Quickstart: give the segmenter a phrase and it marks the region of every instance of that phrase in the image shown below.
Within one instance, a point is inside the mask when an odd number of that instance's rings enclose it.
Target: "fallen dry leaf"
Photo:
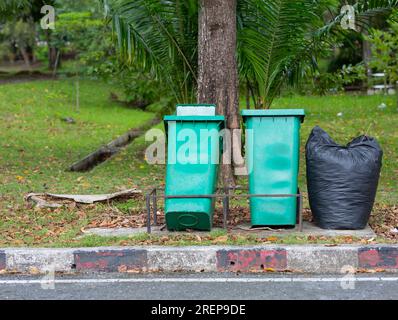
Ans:
[[[128,269],[126,265],[120,265],[118,268],[118,272],[127,272],[127,268]]]
[[[29,267],[28,270],[29,273],[33,275],[41,274],[40,273],[40,272],[38,268],[36,267]]]
[[[220,236],[216,238],[211,242],[215,243],[226,243],[224,242],[228,241],[228,236],[226,235],[222,236]]]
[[[140,273],[141,271],[137,269],[129,269],[128,268],[127,273]]]

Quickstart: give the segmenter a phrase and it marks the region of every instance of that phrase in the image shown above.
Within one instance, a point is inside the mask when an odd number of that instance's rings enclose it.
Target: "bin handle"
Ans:
[[[198,218],[196,216],[188,214],[183,214],[185,215],[180,215],[178,218],[179,223],[184,226],[187,227],[192,227],[198,224]],[[184,217],[185,218],[187,217],[191,218],[194,222],[190,223],[185,223],[181,221]]]

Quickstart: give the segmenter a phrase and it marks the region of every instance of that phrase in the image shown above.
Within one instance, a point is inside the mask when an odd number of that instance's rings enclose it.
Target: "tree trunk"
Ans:
[[[227,128],[231,130],[240,128],[239,119],[239,97],[236,54],[236,10],[237,0],[199,0],[200,7],[199,16],[199,59],[198,64],[199,68],[198,83],[198,103],[215,103],[217,106],[217,113],[226,116]],[[234,177],[232,164],[233,160],[222,164],[222,179],[225,187],[234,185]],[[229,144],[232,148],[232,159],[235,159],[234,154],[240,151],[240,146],[233,143],[234,139],[230,139]],[[232,132],[227,136],[233,136]]]
[[[398,111],[398,81],[396,81],[395,84],[396,101],[397,113]]]
[[[56,56],[56,49],[53,47],[49,47],[48,50],[48,60],[49,64],[48,65],[49,69],[53,70],[55,66]]]
[[[29,58],[32,64],[35,64],[37,61],[35,54],[34,47],[30,46],[28,46],[26,51],[27,51]]]
[[[20,51],[24,60],[25,63],[28,70],[31,71],[31,66],[28,52],[27,52],[25,47],[21,45],[20,47]]]
[[[368,41],[364,39],[363,42],[362,46],[363,56],[363,60],[365,65],[366,71],[367,76],[370,77],[372,72],[370,66],[369,68],[369,64],[371,57],[371,47],[369,41]]]
[[[51,44],[51,36],[50,32],[52,32],[48,29],[45,30],[47,44],[48,48],[48,66],[50,70],[54,70],[55,68],[60,66],[60,61],[57,62],[58,49]]]
[[[367,78],[366,84],[366,89],[369,89],[369,85],[371,82],[372,71],[369,65],[371,58],[372,55],[370,42],[365,39],[365,37],[369,35],[369,34],[366,28],[362,30],[364,38],[362,42],[362,56],[365,67],[365,70]],[[370,18],[366,18],[368,23],[370,24]]]

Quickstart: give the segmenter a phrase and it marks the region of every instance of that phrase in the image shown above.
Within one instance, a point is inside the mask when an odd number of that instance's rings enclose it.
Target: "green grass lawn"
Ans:
[[[72,79],[63,81],[42,81],[11,85],[0,86],[0,125],[1,139],[0,144],[3,151],[0,155],[0,176],[2,183],[0,190],[2,195],[15,195],[30,191],[41,192],[47,191],[58,192],[109,191],[125,184],[127,180],[133,174],[125,175],[127,171],[123,171],[123,180],[116,169],[106,173],[95,170],[85,174],[73,173],[66,171],[71,164],[130,129],[138,126],[154,117],[153,114],[125,108],[109,100],[110,87],[98,82],[84,81],[80,82],[80,110],[76,111],[75,100],[75,84]],[[71,117],[77,122],[71,125],[61,119],[67,117]]]
[[[83,206],[53,210],[36,210],[26,204],[22,197],[29,192],[76,193],[99,193],[134,187],[145,190],[148,186],[163,184],[164,166],[151,166],[145,162],[143,152],[145,142],[142,136],[117,155],[87,173],[73,173],[66,170],[71,164],[114,138],[152,118],[155,114],[129,109],[109,100],[109,93],[117,89],[103,83],[85,80],[80,82],[80,111],[75,108],[76,93],[74,79],[0,85],[0,181],[0,246],[64,246],[147,243],[149,238],[145,236],[130,239],[98,239],[94,237],[76,240],[82,229],[88,226],[93,218],[110,210],[126,215],[143,210],[143,202],[138,199],[111,205]],[[305,171],[304,150],[305,142],[312,128],[317,125],[328,131],[337,142],[345,144],[358,135],[366,133],[377,138],[384,150],[384,160],[377,202],[381,205],[398,204],[398,113],[396,109],[394,96],[371,96],[338,95],[323,97],[286,97],[275,100],[274,108],[304,108],[307,115],[301,131],[301,152],[300,185],[305,192]],[[77,123],[69,124],[60,119],[71,116]],[[387,109],[381,110],[376,107],[383,102],[387,104]],[[192,241],[180,240],[180,244],[192,244]],[[336,115],[340,112],[344,113],[341,118]],[[225,236],[213,235],[216,239]],[[214,241],[209,237],[208,242]]]
[[[16,84],[0,85],[0,145],[2,151],[0,157],[0,245],[45,243],[73,237],[88,221],[80,216],[76,210],[61,210],[57,212],[38,212],[26,207],[22,197],[29,192],[82,193],[103,193],[136,186],[135,164],[131,162],[121,162],[117,155],[112,161],[118,165],[100,165],[90,172],[84,173],[73,173],[66,170],[74,162],[132,128],[136,127],[153,118],[155,114],[129,109],[109,100],[109,94],[116,89],[102,83],[91,81],[80,81],[79,87],[80,95],[80,110],[76,110],[76,99],[75,82],[71,79],[59,81],[40,81]],[[72,117],[77,123],[69,124],[61,119],[67,117]],[[55,237],[51,229],[59,228],[60,237]]]
[[[304,108],[306,112],[306,117],[301,129],[301,153],[300,184],[303,190],[305,190],[305,144],[311,131],[314,126],[318,125],[328,132],[337,143],[345,145],[353,138],[365,134],[375,137],[380,144],[384,152],[383,159],[383,164],[377,199],[378,203],[393,204],[398,204],[398,113],[395,96],[373,96],[351,95],[334,95],[336,96],[316,97],[303,97],[299,96],[288,98],[280,98],[275,101],[274,108]],[[385,103],[388,107],[384,109],[377,108],[381,103]],[[336,116],[340,112],[344,114],[340,117]]]

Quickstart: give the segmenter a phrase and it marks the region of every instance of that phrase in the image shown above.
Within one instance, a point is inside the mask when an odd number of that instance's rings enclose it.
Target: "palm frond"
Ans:
[[[335,34],[347,32],[341,28],[340,24],[346,13],[340,13],[340,1],[328,0],[321,1],[307,0],[243,0],[239,2],[238,33],[238,53],[241,78],[245,78],[254,85],[258,100],[257,107],[269,107],[285,83],[296,84],[302,76],[315,69],[317,65],[316,61],[319,54],[325,46],[329,46]],[[379,14],[388,13],[398,6],[398,0],[361,0],[354,5],[357,29],[361,30],[367,27],[368,18]],[[325,12],[331,17],[324,23]]]
[[[237,27],[239,77],[249,84],[257,102],[257,107],[269,107],[283,85],[298,83],[302,77],[317,68],[317,56],[332,44],[334,34],[348,32],[341,28],[340,24],[346,13],[340,13],[340,0],[238,0]],[[198,7],[197,0],[102,0],[106,12],[112,21],[120,50],[121,56],[127,62],[137,64],[153,72],[167,84],[178,102],[186,102],[194,100],[196,87],[198,26]],[[369,17],[389,12],[398,6],[398,0],[360,0],[354,4],[357,28],[365,28]]]
[[[168,84],[177,102],[186,102],[191,101],[195,95],[197,62],[197,8],[195,8],[193,0],[183,1],[149,0],[143,0],[106,2],[108,13],[111,17],[115,33],[118,39],[118,44],[122,58],[131,63],[137,64],[146,69],[151,71],[158,77]]]
[[[369,18],[377,15],[390,13],[393,9],[398,8],[398,0],[360,0],[352,5],[355,15],[355,22],[357,30],[365,29],[369,28]],[[327,36],[331,33],[336,31],[341,32],[342,29],[341,26],[342,19],[346,16],[346,12],[337,12],[330,20],[326,22],[324,26],[315,31],[315,36],[320,37]]]
[[[307,37],[309,29],[322,24],[322,20],[319,13],[324,11],[331,2],[327,1],[299,0],[295,1],[285,0],[272,0],[264,1],[247,0],[242,1],[238,11],[240,14],[238,28],[238,50],[240,65],[240,72],[257,84],[257,90],[263,103],[259,107],[269,107],[284,81],[301,73],[303,65],[311,61],[313,52],[308,49],[311,42]]]
[[[4,0],[0,1],[0,12],[9,12],[16,9],[20,9],[25,8],[30,6],[31,4],[29,0]]]

